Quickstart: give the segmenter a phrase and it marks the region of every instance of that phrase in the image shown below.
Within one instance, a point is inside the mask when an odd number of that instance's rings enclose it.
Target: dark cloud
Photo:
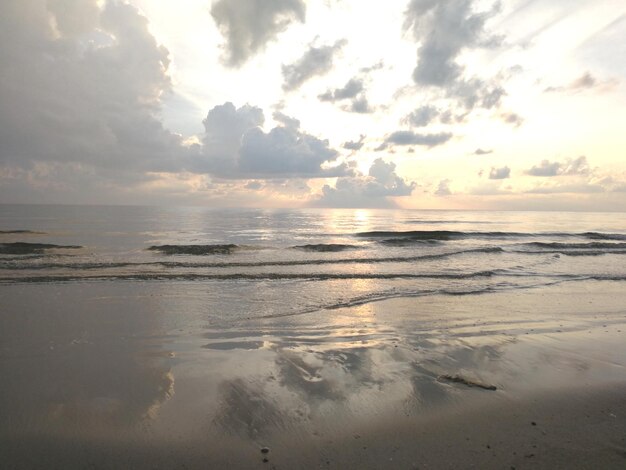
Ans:
[[[53,16],[56,29],[64,36],[74,36],[87,33],[97,25],[100,11],[96,0],[48,0],[46,6]]]
[[[391,207],[396,206],[388,197],[396,197],[409,196],[417,186],[415,182],[408,182],[395,173],[396,164],[383,162],[385,161],[379,158],[372,165],[367,176],[358,176],[343,178],[338,178],[334,188],[326,184],[322,190],[322,197],[314,203],[318,206],[329,207]]]
[[[357,151],[361,149],[364,145],[365,135],[360,135],[360,137],[358,141],[348,141],[343,144],[343,148],[349,150]]]
[[[374,108],[370,105],[367,99],[364,95],[360,95],[360,96],[353,100],[349,106],[343,109],[349,110],[348,111],[356,113],[365,114],[374,112]]]
[[[407,116],[403,121],[414,127],[423,127],[427,126],[436,119],[440,115],[440,111],[433,106],[425,105],[415,110]]]
[[[354,98],[360,93],[364,90],[363,80],[358,78],[351,78],[342,88],[330,89],[317,97],[322,101],[326,101],[333,102],[346,99]]]
[[[477,148],[473,153],[475,155],[484,155],[493,153],[493,150],[486,150],[481,148]]]
[[[547,160],[543,160],[538,166],[534,166],[526,172],[531,176],[548,177],[574,175],[586,175],[590,173],[590,169],[585,155],[574,159],[567,159],[562,162],[551,162]]]
[[[346,44],[346,40],[340,40],[333,45],[329,45],[317,47],[311,45],[301,58],[294,63],[282,66],[282,72],[284,80],[283,89],[286,91],[292,91],[298,88],[306,81],[315,76],[322,75],[328,72],[332,67],[334,55]]]
[[[477,107],[488,109],[499,107],[502,99],[507,93],[501,84],[508,78],[505,73],[490,79],[464,76],[465,69],[457,60],[465,50],[499,47],[503,37],[491,35],[485,27],[487,21],[498,13],[500,5],[497,1],[490,10],[477,12],[474,7],[478,2],[474,0],[451,0],[447,1],[427,0],[411,0],[405,14],[405,28],[411,30],[415,40],[419,45],[417,53],[418,61],[413,73],[413,81],[420,87],[433,87],[440,90],[443,97],[457,101],[466,114]],[[451,122],[453,117],[450,111],[449,115],[440,115],[440,122]],[[455,116],[457,121],[464,121],[465,115]],[[418,124],[420,119],[416,116]]]
[[[167,70],[169,63],[168,51],[157,43],[149,31],[147,20],[132,5],[108,1],[101,10],[95,1],[30,1],[6,0],[0,18],[0,61],[3,70],[0,82],[0,160],[4,164],[28,168],[40,162],[76,162],[86,167],[134,171],[167,171],[177,168],[177,159],[186,153],[179,136],[167,131],[161,123],[159,114],[162,97],[172,90]]]
[[[492,167],[489,174],[489,179],[498,180],[502,179],[506,179],[510,177],[510,169],[508,166],[504,166],[506,167],[498,168]]]
[[[413,73],[413,79],[419,85],[428,85],[442,87],[447,86],[459,79],[463,71],[462,66],[457,63],[456,59],[464,49],[475,47],[484,47],[496,44],[498,39],[487,34],[485,30],[485,22],[493,15],[493,11],[485,13],[477,13],[473,11],[473,0],[451,0],[447,1],[429,0],[411,0],[406,11],[405,28],[412,30],[415,40],[421,44],[418,50],[418,63]]]
[[[301,0],[219,0],[211,7],[211,14],[222,35],[226,41],[224,62],[230,66],[239,66],[264,48],[266,44],[286,29],[294,21],[304,22],[306,9],[305,3]]]
[[[190,160],[189,170],[199,173],[208,173],[225,178],[258,178],[303,177],[310,178],[343,176],[350,175],[351,171],[344,163],[330,168],[325,165],[336,160],[339,155],[337,151],[329,147],[329,143],[299,130],[299,121],[280,113],[275,113],[273,117],[286,125],[275,127],[266,133],[261,128],[264,122],[263,110],[246,104],[238,109],[230,102],[212,108],[204,122],[205,128],[200,155]]]
[[[321,100],[319,101],[334,102],[351,99],[351,104],[342,106],[343,110],[351,112],[364,114],[373,112],[374,110],[370,105],[365,94],[364,79],[355,77],[349,80],[342,88],[330,89],[317,97]]]
[[[409,145],[417,145],[431,147],[437,146],[445,143],[451,139],[452,135],[451,133],[444,133],[422,134],[411,131],[401,130],[403,131],[396,131],[388,135],[383,143],[376,149],[377,151],[385,149],[391,145],[398,145],[402,146]]]
[[[286,127],[290,127],[296,129],[300,128],[300,121],[297,119],[286,115],[279,111],[275,111],[273,115],[274,120],[282,124]]]

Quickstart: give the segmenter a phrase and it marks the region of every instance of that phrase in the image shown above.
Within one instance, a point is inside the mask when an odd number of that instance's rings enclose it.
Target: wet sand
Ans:
[[[203,308],[201,286],[189,283],[184,292],[165,283],[97,283],[6,286],[0,290],[0,346],[0,366],[4,379],[0,392],[0,460],[4,468],[495,468],[624,468],[626,461],[626,299],[619,283],[589,283],[574,290],[565,285],[480,296],[447,296],[391,300],[279,318],[229,319]]]

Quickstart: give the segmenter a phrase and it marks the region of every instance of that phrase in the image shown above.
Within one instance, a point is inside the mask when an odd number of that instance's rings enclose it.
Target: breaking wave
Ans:
[[[508,275],[506,270],[488,270],[468,273],[425,273],[421,274],[399,273],[231,273],[225,274],[205,273],[163,273],[107,274],[73,276],[69,275],[53,275],[0,278],[0,283],[38,283],[84,281],[93,280],[135,280],[139,281],[180,280],[186,281],[207,280],[304,280],[314,281],[335,280],[380,279],[450,279],[454,280],[480,278],[502,275]],[[520,274],[511,274],[517,276]]]
[[[158,261],[150,262],[113,262],[91,263],[44,263],[30,264],[0,263],[0,269],[25,270],[46,269],[81,269],[85,270],[159,266],[169,268],[216,268],[273,267],[349,264],[398,263],[409,263],[419,261],[434,260],[474,253],[503,253],[503,249],[499,247],[485,247],[483,248],[470,249],[438,254],[398,257],[347,258],[331,259],[289,260],[241,262],[226,262],[202,263]]]

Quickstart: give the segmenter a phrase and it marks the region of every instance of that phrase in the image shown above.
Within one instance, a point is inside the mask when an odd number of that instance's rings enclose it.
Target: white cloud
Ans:
[[[452,195],[452,192],[449,186],[449,185],[451,181],[449,179],[445,179],[440,181],[437,188],[434,193],[435,195],[439,196],[443,196],[443,197]]]
[[[409,196],[416,187],[416,182],[408,182],[395,173],[395,164],[386,162],[379,158],[374,161],[367,176],[359,176],[338,178],[335,187],[325,185],[322,190],[322,197],[313,203],[318,206],[329,207],[392,207],[396,204],[388,197],[398,197]]]
[[[539,166],[534,166],[527,171],[528,175],[542,177],[549,177],[569,175],[584,175],[589,174],[590,170],[587,160],[585,156],[582,156],[575,159],[567,159],[562,162],[551,162],[548,160],[542,160]]]

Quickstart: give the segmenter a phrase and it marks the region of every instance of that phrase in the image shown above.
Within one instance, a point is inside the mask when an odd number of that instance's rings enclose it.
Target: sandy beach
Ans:
[[[11,379],[2,386],[1,457],[4,468],[434,468],[623,468],[626,462],[626,316],[620,283],[590,283],[583,292],[564,286],[481,296],[402,298],[293,316],[229,322],[216,316],[206,320],[203,310],[163,284],[17,285],[3,288],[2,339],[2,371]],[[35,307],[47,298],[46,311]]]

